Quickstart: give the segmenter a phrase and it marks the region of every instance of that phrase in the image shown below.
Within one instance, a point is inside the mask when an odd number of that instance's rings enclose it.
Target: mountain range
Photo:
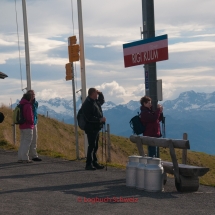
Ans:
[[[191,150],[203,152],[215,155],[215,92],[211,93],[197,93],[193,91],[182,92],[175,100],[168,100],[162,103],[164,108],[165,122],[165,132],[167,138],[182,139],[183,133],[187,133],[190,141]],[[110,101],[105,102],[102,108],[107,121],[110,125],[111,133],[120,136],[129,137],[132,133],[129,123],[130,119],[140,111],[140,102],[131,100],[126,104],[117,105]],[[74,120],[73,101],[60,98],[53,98],[55,99],[43,100],[38,100],[39,104],[38,113],[47,116],[54,118],[69,124],[73,124]],[[76,104],[77,110],[81,107],[81,102],[79,99]]]

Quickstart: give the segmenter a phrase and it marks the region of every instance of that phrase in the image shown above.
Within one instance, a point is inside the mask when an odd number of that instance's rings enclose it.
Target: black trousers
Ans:
[[[88,146],[87,157],[86,163],[87,167],[88,165],[92,165],[93,163],[97,163],[97,158],[96,153],[98,149],[99,133],[99,131],[92,131],[94,132],[87,133],[88,142]]]

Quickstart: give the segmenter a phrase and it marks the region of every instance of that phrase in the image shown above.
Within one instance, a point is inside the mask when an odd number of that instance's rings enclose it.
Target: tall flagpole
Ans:
[[[27,86],[27,90],[31,90],[31,77],[30,62],[29,45],[28,32],[27,17],[26,4],[26,0],[22,0],[23,16],[24,35],[25,47],[25,51],[26,67],[26,72]]]
[[[86,97],[86,81],[85,66],[85,62],[84,45],[84,39],[83,28],[82,11],[82,5],[81,0],[77,0],[78,14],[78,19],[79,31],[79,35],[80,53],[80,63],[81,75],[81,79],[82,91],[81,89],[82,97],[82,104],[85,101]],[[87,152],[88,146],[87,137],[85,133],[84,137],[85,155],[86,156],[87,156]]]

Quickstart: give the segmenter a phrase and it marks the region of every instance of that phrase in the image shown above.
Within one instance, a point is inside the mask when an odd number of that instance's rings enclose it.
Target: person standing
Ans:
[[[103,94],[96,89],[91,87],[88,91],[88,95],[82,106],[82,110],[85,117],[86,121],[85,133],[87,134],[88,142],[88,147],[86,165],[85,169],[88,170],[104,169],[104,166],[99,164],[98,161],[96,153],[97,153],[98,147],[99,136],[99,132],[103,126],[103,125],[106,121],[106,119],[103,115],[102,109],[101,107],[104,103],[104,98]]]
[[[145,130],[143,134],[145,136],[154,137],[158,138],[162,136],[160,128],[160,121],[162,120],[163,116],[163,108],[162,106],[158,104],[157,107],[157,108],[154,112],[152,109],[151,98],[147,96],[145,96],[140,99],[140,103],[142,106],[140,107],[141,111],[141,121],[144,126],[145,126]],[[152,146],[148,146],[148,155],[149,157],[153,157],[154,156],[158,158],[160,157],[159,152],[159,147]]]
[[[33,114],[34,124],[33,133],[33,137],[30,147],[29,155],[32,159],[34,161],[42,161],[42,159],[38,157],[37,150],[37,144],[38,134],[37,130],[38,116],[37,109],[38,111],[38,103],[35,98],[35,94],[34,90],[30,90],[26,93],[29,93],[31,96],[31,101]]]
[[[22,110],[25,121],[24,123],[19,125],[20,131],[20,146],[18,152],[18,162],[21,163],[30,163],[33,161],[29,160],[29,150],[33,137],[33,132],[34,124],[32,107],[31,102],[31,95],[27,93],[25,94],[24,94],[22,99],[21,99],[20,103],[23,107]]]

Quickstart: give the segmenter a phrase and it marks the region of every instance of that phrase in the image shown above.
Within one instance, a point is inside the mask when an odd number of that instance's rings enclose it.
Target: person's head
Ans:
[[[98,90],[95,88],[90,88],[88,91],[88,96],[93,99],[96,100],[98,95]]]
[[[25,99],[28,101],[31,101],[32,95],[31,94],[27,92],[27,93],[24,94],[23,97]]]
[[[35,99],[35,94],[34,90],[28,90],[27,93],[31,95],[31,101]]]
[[[151,102],[151,98],[147,96],[145,96],[140,99],[140,103],[141,105],[146,107],[149,108],[152,106]]]

